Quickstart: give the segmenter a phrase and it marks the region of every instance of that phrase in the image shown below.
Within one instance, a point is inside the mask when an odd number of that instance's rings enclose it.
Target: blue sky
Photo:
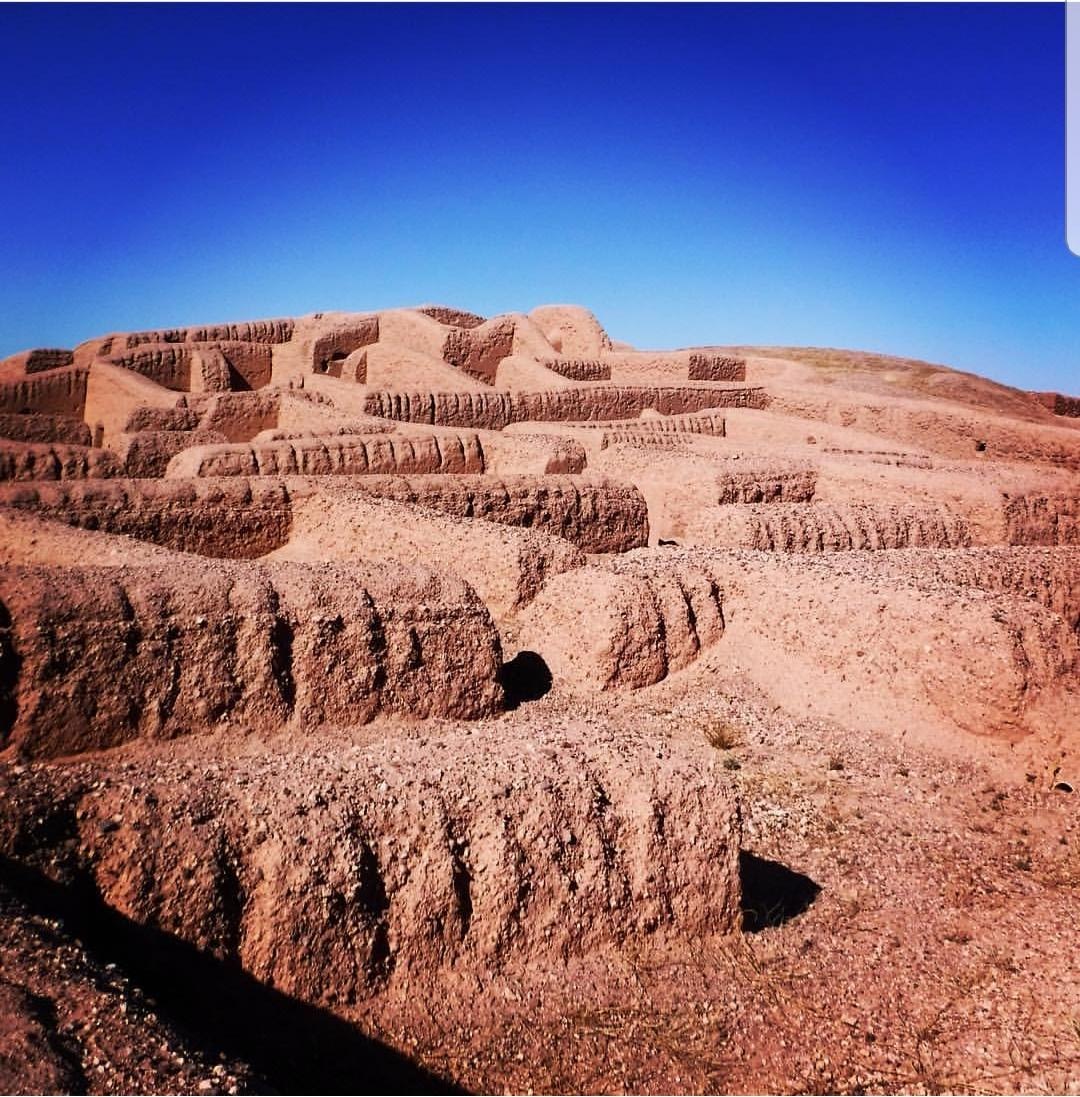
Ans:
[[[1028,387],[1080,391],[1080,261],[1066,249],[1064,223],[1064,5],[306,5],[2,6],[6,86],[0,111],[0,355],[34,345],[68,345],[107,330],[440,301],[489,314],[567,300],[592,307],[614,336],[645,347],[725,342],[845,346],[929,358]]]

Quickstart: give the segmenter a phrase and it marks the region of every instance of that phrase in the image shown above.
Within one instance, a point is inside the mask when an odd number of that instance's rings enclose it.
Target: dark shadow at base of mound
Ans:
[[[168,933],[136,923],[105,904],[89,881],[64,885],[7,858],[0,858],[0,883],[37,914],[59,920],[103,963],[113,963],[156,1004],[154,1008],[212,1060],[221,1052],[249,1064],[257,1076],[257,1092],[351,1094],[455,1094],[464,1092],[329,1012],[292,998],[254,979],[233,963],[223,962]]]
[[[767,928],[781,925],[805,912],[815,900],[821,890],[820,886],[809,877],[777,862],[761,858],[743,850],[740,854],[740,872],[742,893],[743,930],[748,933],[755,933]]]
[[[521,651],[511,660],[503,665],[500,672],[500,681],[504,688],[507,709],[515,709],[522,704],[540,699],[551,690],[553,682],[552,674],[543,658],[534,651]]]

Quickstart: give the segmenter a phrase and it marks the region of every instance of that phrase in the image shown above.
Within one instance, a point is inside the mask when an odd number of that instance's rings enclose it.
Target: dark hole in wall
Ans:
[[[742,889],[743,928],[745,932],[754,933],[770,927],[781,925],[802,914],[808,909],[821,891],[820,886],[808,876],[788,868],[781,863],[765,859],[743,850],[740,854],[740,874]]]
[[[540,699],[552,689],[553,680],[551,672],[543,658],[536,652],[526,650],[520,652],[511,660],[503,665],[500,671],[500,681],[504,688],[507,709],[515,709],[522,704]]]

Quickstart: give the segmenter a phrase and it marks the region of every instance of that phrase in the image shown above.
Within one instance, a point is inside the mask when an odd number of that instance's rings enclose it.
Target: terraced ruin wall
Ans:
[[[188,477],[317,475],[454,474],[476,474],[485,471],[484,455],[479,439],[474,433],[455,436],[441,434],[425,436],[310,437],[286,441],[194,446],[178,453],[169,463],[164,475],[171,478]]]
[[[377,391],[366,395],[364,409],[368,415],[397,420],[438,425],[500,430],[511,423],[533,421],[615,420],[633,418],[648,408],[665,415],[683,414],[721,407],[764,407],[767,399],[762,388],[707,386],[604,386],[586,389],[568,389],[529,393],[504,392],[448,393]]]
[[[472,718],[495,713],[502,701],[499,639],[486,609],[466,584],[395,562],[392,567],[356,562],[347,566],[295,564],[207,566],[205,560],[185,566],[123,568],[13,567],[0,570],[0,742],[8,753],[27,758],[47,758],[110,747],[138,738],[159,739],[210,731],[275,732],[294,719],[300,727],[366,722],[382,711],[424,717]]]

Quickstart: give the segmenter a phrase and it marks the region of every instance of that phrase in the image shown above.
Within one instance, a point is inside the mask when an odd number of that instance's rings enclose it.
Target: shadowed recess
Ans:
[[[537,652],[525,650],[520,652],[511,660],[503,665],[500,672],[500,681],[505,691],[507,709],[515,709],[523,703],[539,700],[551,690],[553,681],[552,673],[543,658]]]
[[[84,880],[67,887],[7,858],[0,858],[0,882],[40,915],[61,920],[103,963],[115,963],[199,1049],[214,1058],[221,1050],[248,1063],[261,1078],[257,1091],[283,1093],[463,1093],[453,1084],[434,1075],[330,1013],[297,1000],[268,987],[235,966],[220,961],[169,934],[136,924],[102,902],[94,887]]]
[[[809,877],[777,862],[765,859],[743,850],[740,854],[740,873],[742,889],[743,932],[755,933],[767,928],[781,925],[805,912],[815,900],[821,890],[820,886]]]

